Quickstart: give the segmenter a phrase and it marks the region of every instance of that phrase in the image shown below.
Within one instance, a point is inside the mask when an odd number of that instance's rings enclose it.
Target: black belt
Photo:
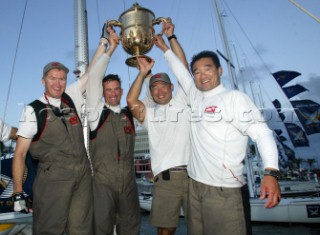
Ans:
[[[187,170],[187,166],[178,166],[176,167],[174,167],[167,170],[171,171],[186,171]]]
[[[168,169],[162,172],[161,171],[162,177],[162,179],[166,181],[169,180],[170,180],[170,172],[179,171],[185,171],[187,170],[187,166],[183,165],[185,166],[179,166],[171,168]]]

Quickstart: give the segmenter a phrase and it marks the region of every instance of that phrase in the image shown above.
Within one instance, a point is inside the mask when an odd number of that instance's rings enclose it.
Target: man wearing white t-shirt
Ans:
[[[158,235],[170,234],[174,234],[178,224],[181,205],[184,209],[185,217],[188,216],[186,212],[188,183],[188,177],[186,169],[189,159],[189,146],[190,148],[189,135],[190,123],[184,87],[179,85],[175,96],[172,95],[173,89],[173,85],[169,77],[166,73],[158,73],[153,75],[149,81],[147,77],[148,73],[154,65],[154,61],[149,62],[146,59],[138,58],[139,69],[140,71],[127,96],[127,102],[134,116],[148,131],[148,135],[151,159],[151,166],[154,177],[153,195],[150,221],[152,225],[158,228]],[[184,63],[186,68],[187,64],[184,53],[177,40],[177,38],[173,33],[174,25],[169,21],[163,24],[163,28],[172,49]],[[147,104],[139,100],[139,96],[143,83],[145,81],[155,104]]]
[[[243,161],[245,157],[248,137],[256,142],[264,164],[265,176],[261,183],[261,200],[268,196],[265,207],[271,208],[277,205],[280,199],[280,190],[277,180],[279,176],[278,165],[278,153],[272,133],[261,116],[260,112],[249,98],[241,92],[224,88],[220,81],[222,70],[218,56],[214,52],[208,51],[201,52],[193,57],[190,67],[194,77],[194,83],[190,74],[176,56],[168,50],[162,38],[157,38],[155,44],[162,49],[171,69],[181,84],[185,87],[188,98],[188,103],[192,110],[191,121],[191,153],[188,171],[190,178],[189,185],[188,216],[188,234],[251,234],[249,197],[246,183],[243,173]]]

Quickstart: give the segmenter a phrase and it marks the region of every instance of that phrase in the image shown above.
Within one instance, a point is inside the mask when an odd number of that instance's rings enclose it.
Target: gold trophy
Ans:
[[[114,20],[109,21],[109,26],[117,26],[121,27],[120,35],[120,39],[122,43],[122,46],[126,52],[132,56],[127,59],[126,62],[127,65],[133,67],[137,67],[137,57],[143,57],[151,61],[151,58],[145,55],[147,53],[152,49],[153,45],[153,38],[155,31],[152,25],[159,24],[166,21],[166,19],[162,17],[155,19],[155,15],[151,10],[141,7],[138,3],[134,3],[133,6],[121,14],[118,21]]]

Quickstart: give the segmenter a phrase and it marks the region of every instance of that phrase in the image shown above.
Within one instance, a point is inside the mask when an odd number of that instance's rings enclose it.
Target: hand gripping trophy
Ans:
[[[148,9],[141,7],[138,3],[134,3],[132,7],[121,14],[118,21],[112,20],[108,22],[109,26],[117,26],[121,27],[120,35],[120,39],[122,43],[122,46],[126,52],[132,56],[127,59],[126,62],[127,65],[133,67],[137,67],[137,57],[145,57],[148,61],[152,59],[144,54],[148,53],[152,49],[153,45],[153,38],[155,31],[153,25],[168,21],[162,17],[155,19],[154,13]]]

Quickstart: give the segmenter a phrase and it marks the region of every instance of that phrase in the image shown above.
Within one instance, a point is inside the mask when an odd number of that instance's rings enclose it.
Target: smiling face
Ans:
[[[192,68],[196,86],[199,90],[204,91],[208,91],[213,89],[219,85],[220,83],[220,77],[222,74],[222,68],[220,67],[217,68],[212,59],[208,57],[205,57],[198,60],[193,64],[193,68]]]
[[[155,102],[162,105],[169,103],[172,98],[173,85],[166,82],[161,81],[157,81],[152,84],[150,88],[151,90],[151,94]]]
[[[61,98],[62,95],[66,88],[67,79],[67,75],[65,71],[60,69],[55,68],[50,70],[46,73],[46,74],[42,79],[42,84],[43,84],[45,88],[45,92],[47,96],[54,98]]]
[[[105,100],[106,103],[112,106],[116,106],[120,104],[121,98],[123,93],[123,89],[120,87],[120,83],[118,81],[114,80],[108,80],[110,81],[105,81],[103,84],[103,93]]]

